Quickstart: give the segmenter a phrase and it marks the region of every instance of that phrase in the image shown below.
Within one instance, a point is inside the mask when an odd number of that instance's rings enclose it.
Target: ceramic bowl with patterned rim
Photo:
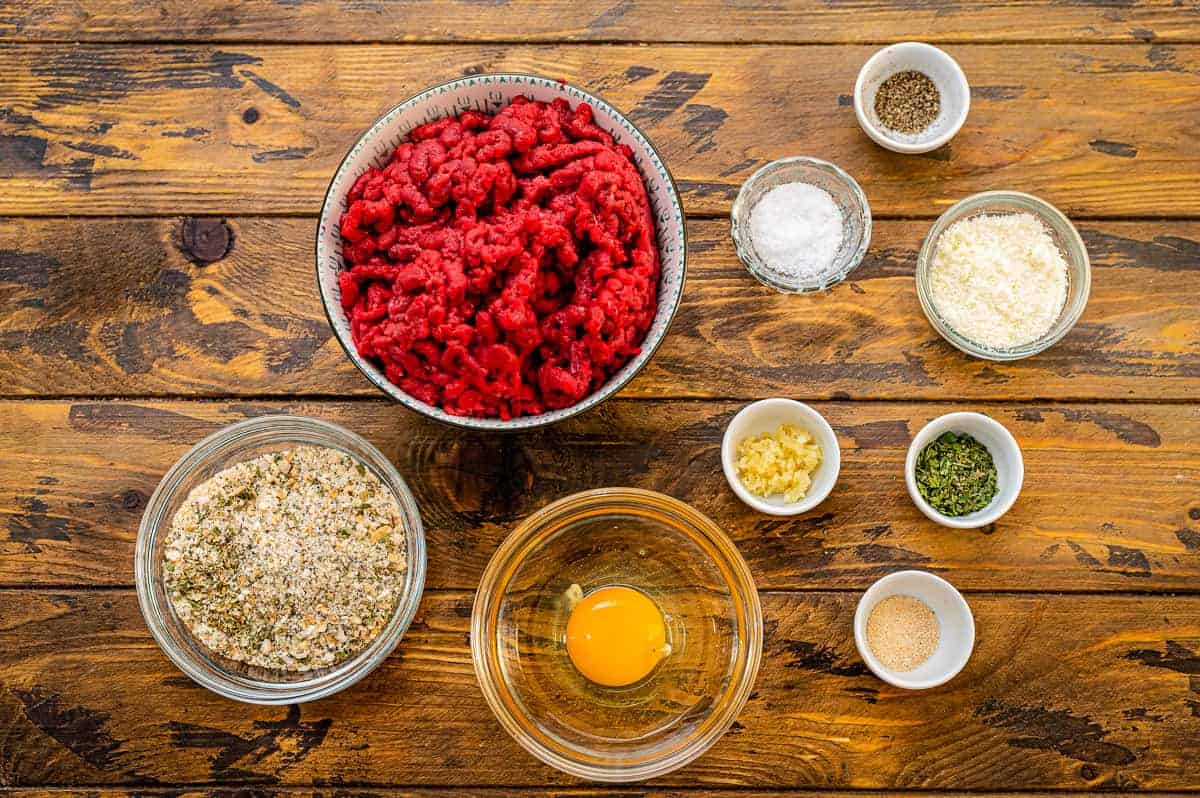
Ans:
[[[390,397],[421,414],[442,422],[470,429],[514,431],[546,426],[589,410],[620,390],[644,367],[662,341],[680,303],[686,271],[685,225],[681,203],[673,180],[661,157],[643,133],[621,113],[597,96],[560,81],[529,75],[505,73],[464,77],[427,89],[389,110],[360,137],[339,165],[325,197],[316,238],[316,271],[321,298],[332,329],[350,359],[367,379]],[[563,97],[573,106],[585,101],[592,107],[596,124],[611,134],[617,143],[630,145],[636,165],[644,180],[656,224],[661,266],[657,311],[639,353],[597,390],[571,407],[507,420],[455,416],[419,400],[392,384],[376,364],[359,355],[353,343],[348,319],[342,308],[338,276],[343,267],[339,220],[347,205],[346,197],[356,178],[370,166],[382,167],[399,144],[419,125],[471,109],[494,113],[519,95],[546,102]]]

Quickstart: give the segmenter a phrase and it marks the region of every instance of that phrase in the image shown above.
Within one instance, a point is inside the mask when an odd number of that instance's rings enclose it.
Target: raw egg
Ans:
[[[571,609],[566,632],[566,647],[571,662],[586,679],[603,686],[618,687],[632,684],[646,677],[670,651],[663,614],[655,603],[640,591],[624,586],[602,587],[579,599]],[[578,588],[572,585],[572,591],[578,595]]]

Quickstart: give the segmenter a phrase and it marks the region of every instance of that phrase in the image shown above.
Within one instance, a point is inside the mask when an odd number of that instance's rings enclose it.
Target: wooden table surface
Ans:
[[[491,552],[516,521],[547,502],[583,488],[631,483],[681,497],[718,521],[738,542],[762,591],[767,641],[756,689],[733,730],[696,763],[635,793],[770,796],[795,789],[838,794],[1200,792],[1200,220],[1200,1],[1037,0],[973,3],[950,0],[696,0],[682,9],[667,0],[434,0],[397,4],[375,0],[10,0],[0,3],[0,735],[0,785],[22,796],[79,791],[100,798],[307,791],[398,796],[610,796],[539,764],[502,733],[475,684],[467,638],[472,591]],[[661,351],[617,400],[547,431],[508,437],[461,434],[381,400],[332,341],[312,280],[315,217],[334,166],[368,123],[397,101],[447,77],[505,69],[565,77],[624,108],[661,149],[684,194],[692,259],[682,308]],[[170,664],[143,626],[133,588],[133,546],[143,505],[168,466],[200,437],[232,421],[274,411],[331,418],[365,435],[396,462],[418,496],[430,543],[427,588],[417,619],[395,655],[364,682],[331,699],[293,708],[246,707],[205,692]],[[1040,194],[1075,218],[1093,259],[1092,299],[1074,332],[1046,354],[1010,365],[967,359],[927,325],[913,290],[915,254],[934,217],[965,194],[999,187]],[[751,281],[733,254],[726,215],[740,183],[763,162],[797,153],[839,162],[863,184],[877,219],[869,256],[850,281],[819,297],[781,297]],[[859,593],[879,575],[913,565],[944,574],[965,592],[978,622],[978,645],[966,670],[945,688],[906,694],[871,677],[855,653],[850,622]],[[844,453],[837,490],[816,511],[794,520],[755,515],[729,492],[718,465],[722,427],[745,401],[776,394],[812,401],[836,428]],[[942,529],[921,517],[904,492],[901,463],[910,438],[928,419],[954,409],[982,410],[1002,420],[1023,446],[1027,481],[1017,505],[995,526],[967,532]],[[925,156],[900,156],[875,147],[856,126],[850,97],[858,67],[881,44],[908,38],[944,44],[973,82],[971,117],[951,144]]]

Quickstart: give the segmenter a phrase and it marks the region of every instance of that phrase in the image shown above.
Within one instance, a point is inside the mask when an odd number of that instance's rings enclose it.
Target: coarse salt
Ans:
[[[1054,325],[1066,302],[1069,281],[1067,263],[1043,222],[1030,213],[979,215],[962,219],[949,226],[938,238],[930,268],[930,294],[939,314],[955,331],[976,344],[1003,351],[1036,341]]]
[[[794,182],[776,186],[765,193],[751,211],[750,232],[754,249],[768,268],[784,276],[802,280],[818,279],[831,272],[843,238],[843,215],[834,199],[827,191],[808,183]]]

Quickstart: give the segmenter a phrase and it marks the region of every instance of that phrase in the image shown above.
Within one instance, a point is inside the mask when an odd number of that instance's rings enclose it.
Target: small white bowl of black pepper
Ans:
[[[941,147],[957,134],[967,117],[970,105],[970,88],[963,70],[951,56],[938,48],[920,42],[903,42],[880,49],[866,62],[858,74],[854,95],[854,108],[860,126],[871,139],[886,149],[905,154],[920,154]]]

